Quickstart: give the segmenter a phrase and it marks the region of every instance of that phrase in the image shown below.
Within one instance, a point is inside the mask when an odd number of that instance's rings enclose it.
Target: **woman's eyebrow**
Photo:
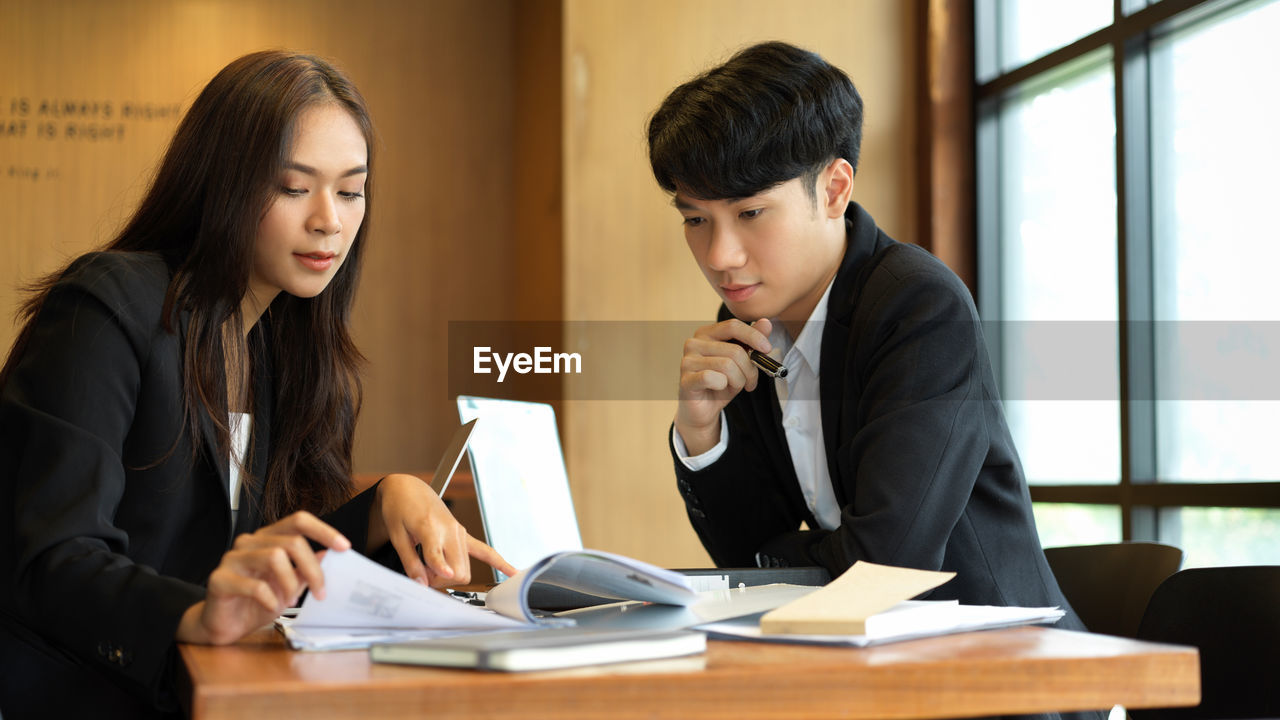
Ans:
[[[319,174],[316,168],[299,163],[290,161],[284,164],[285,169],[297,171],[306,174],[314,176]],[[358,165],[342,173],[339,177],[346,177],[368,173],[368,169],[367,165]]]

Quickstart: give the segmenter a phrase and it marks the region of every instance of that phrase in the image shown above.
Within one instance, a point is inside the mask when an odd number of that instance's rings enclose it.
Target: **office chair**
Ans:
[[[1183,555],[1181,550],[1173,546],[1146,542],[1121,542],[1123,543],[1045,548],[1045,555],[1062,591],[1087,628],[1092,632],[1134,638],[1152,593],[1160,583],[1180,568]]]
[[[1172,575],[1155,590],[1139,628],[1138,639],[1197,646],[1200,653],[1202,703],[1196,708],[1131,711],[1135,718],[1158,720],[1190,718],[1280,718],[1280,566],[1190,568]]]

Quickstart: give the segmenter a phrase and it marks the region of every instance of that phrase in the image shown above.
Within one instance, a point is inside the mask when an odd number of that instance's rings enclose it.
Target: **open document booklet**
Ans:
[[[992,607],[908,600],[944,583],[954,574],[899,568],[860,562],[824,588],[780,584],[694,592],[683,575],[636,560],[600,551],[584,550],[553,554],[490,590],[484,609],[422,586],[353,552],[327,552],[322,562],[327,592],[324,602],[308,596],[295,618],[281,618],[276,622],[293,648],[311,650],[360,648],[387,643],[401,643],[468,634],[573,626],[585,632],[616,631],[655,633],[695,628],[719,638],[862,646],[941,634],[1055,621],[1064,615],[1059,608]],[[538,617],[528,603],[534,583],[545,583],[594,596],[617,598],[620,602]]]
[[[352,551],[326,553],[320,565],[326,577],[326,599],[308,596],[294,618],[281,618],[276,623],[294,649],[335,649],[363,647],[382,642],[446,636],[481,631],[514,630],[548,624],[573,624],[569,621],[537,618],[527,602],[533,583],[545,583],[599,597],[682,606],[691,605],[699,598],[683,575],[633,559],[600,551],[584,550],[553,554],[494,587],[487,595],[487,609],[464,603],[379,565]]]

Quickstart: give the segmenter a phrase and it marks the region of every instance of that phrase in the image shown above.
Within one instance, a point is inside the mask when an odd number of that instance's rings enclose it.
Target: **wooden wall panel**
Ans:
[[[644,156],[644,121],[669,89],[749,42],[778,37],[815,49],[849,72],[867,102],[864,152],[854,196],[898,239],[916,240],[916,3],[831,0],[729,0],[624,2],[620,0],[387,0],[359,5],[333,0],[295,1],[7,0],[0,13],[0,129],[28,119],[24,137],[0,136],[0,312],[15,306],[14,286],[109,238],[135,202],[178,117],[210,76],[239,54],[264,47],[291,47],[333,57],[355,78],[370,102],[380,134],[374,230],[356,313],[356,338],[369,358],[365,407],[357,437],[356,468],[368,477],[392,470],[429,471],[457,421],[443,367],[448,320],[549,320],[708,321],[718,303],[684,248],[677,215],[651,179]],[[669,378],[670,391],[639,400],[567,400],[560,404],[564,443],[585,543],[669,565],[699,565],[708,562],[684,519],[664,439],[673,410],[679,345],[644,349],[648,372]],[[112,142],[37,138],[32,116],[15,117],[12,102],[23,99],[126,101],[152,109],[152,119],[132,119]],[[618,346],[588,357],[635,367],[634,348]],[[0,344],[12,342],[13,327],[0,322]],[[31,180],[27,168],[58,174]]]
[[[833,0],[810,0],[779,3],[768,0],[653,0],[642,3],[565,0],[565,229],[564,266],[565,320],[710,321],[718,302],[686,250],[678,216],[653,180],[645,158],[644,128],[647,118],[670,89],[749,43],[780,38],[819,52],[849,73],[864,98],[866,109],[863,154],[854,194],[888,232],[905,242],[916,239],[916,3]],[[680,348],[678,342],[650,371],[669,377],[670,394],[646,399],[565,401],[567,459],[585,543],[671,566],[705,565],[708,561],[689,526],[675,487],[665,435],[673,414]],[[584,361],[609,362],[636,349],[619,347],[584,356]]]
[[[217,70],[242,53],[272,47],[299,49],[333,58],[353,76],[370,104],[380,136],[371,244],[356,311],[356,339],[369,358],[364,411],[357,435],[356,466],[364,472],[431,469],[458,419],[445,385],[444,348],[448,319],[497,319],[511,316],[513,274],[511,210],[513,131],[511,5],[507,0],[382,0],[378,2],[207,0],[122,0],[105,4],[96,0],[5,0],[0,13],[0,128],[26,123],[24,134],[0,134],[0,312],[9,318],[16,303],[14,287],[109,239],[135,204],[182,111]],[[110,103],[113,115],[101,108],[87,119],[106,128],[123,126],[123,134],[108,140],[66,139],[63,119],[56,119],[57,140],[37,137],[38,104],[44,100]],[[125,102],[166,113],[152,120],[120,117]],[[0,322],[0,342],[7,350],[16,329]]]

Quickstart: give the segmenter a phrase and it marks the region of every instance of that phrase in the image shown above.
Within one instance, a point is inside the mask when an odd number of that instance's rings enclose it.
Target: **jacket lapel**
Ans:
[[[762,372],[756,388],[751,394],[751,403],[762,439],[766,444],[768,453],[778,458],[772,466],[784,469],[783,475],[775,479],[781,492],[786,496],[790,504],[805,520],[809,527],[817,527],[816,520],[809,511],[799,484],[790,450],[782,424],[782,412],[773,379]]]
[[[822,428],[827,464],[838,504],[843,507],[853,500],[846,491],[849,484],[842,481],[839,471],[838,454],[841,437],[841,409],[856,407],[859,389],[846,384],[851,373],[847,366],[849,349],[855,339],[851,337],[852,316],[859,292],[865,281],[860,270],[877,249],[879,231],[871,217],[856,203],[851,203],[846,213],[847,247],[829,297],[826,322],[823,329],[819,377]]]
[[[780,491],[787,499],[790,505],[810,527],[817,527],[816,520],[808,510],[801,491],[782,424],[782,414],[773,379],[761,371],[758,375],[758,384],[754,391],[746,394],[746,402],[751,411],[751,419],[759,430],[759,435],[768,455],[774,459],[773,466],[784,469],[783,476],[774,478]],[[717,318],[722,321],[734,317],[722,303]]]

